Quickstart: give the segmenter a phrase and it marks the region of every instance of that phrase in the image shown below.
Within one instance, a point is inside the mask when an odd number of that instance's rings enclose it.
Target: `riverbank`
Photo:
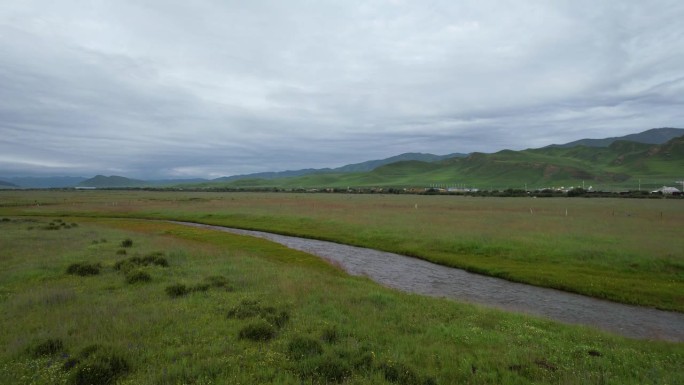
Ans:
[[[262,232],[183,222],[172,222],[188,226],[262,238],[281,244],[289,248],[321,257],[353,275],[369,277],[380,284],[407,292],[436,297],[442,297],[504,310],[539,316],[561,322],[595,327],[613,333],[633,338],[684,342],[684,314],[621,304],[551,289],[542,288],[472,273],[401,255],[329,242]]]

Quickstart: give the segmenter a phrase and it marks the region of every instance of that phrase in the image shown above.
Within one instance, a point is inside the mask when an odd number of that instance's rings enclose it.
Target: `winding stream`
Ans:
[[[443,297],[518,312],[544,317],[566,323],[587,325],[632,338],[684,342],[684,314],[617,303],[557,290],[533,286],[467,272],[463,270],[444,266],[418,259],[381,251],[316,240],[281,235],[263,232],[184,222],[173,222],[180,224],[262,238],[333,261],[343,267],[349,274],[366,276],[386,286],[409,292],[438,297]]]

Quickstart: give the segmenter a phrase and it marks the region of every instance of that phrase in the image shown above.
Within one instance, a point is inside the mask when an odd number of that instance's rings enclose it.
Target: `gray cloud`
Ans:
[[[330,167],[412,151],[443,153],[527,148],[591,137],[617,136],[662,126],[681,126],[684,119],[684,4],[679,1],[606,1],[512,2],[466,1],[413,2],[398,0],[313,2],[309,1],[129,1],[101,2],[9,0],[0,5],[0,174],[122,174],[139,178],[201,176],[206,177],[310,167]]]

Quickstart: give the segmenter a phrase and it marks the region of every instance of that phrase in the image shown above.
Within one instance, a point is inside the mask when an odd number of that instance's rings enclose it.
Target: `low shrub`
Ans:
[[[175,284],[173,285],[167,286],[165,290],[167,294],[168,295],[173,298],[180,297],[186,295],[191,291],[186,285],[182,284]]]
[[[125,248],[129,248],[133,246],[133,240],[129,239],[131,238],[126,238],[128,239],[123,240],[120,245]]]
[[[43,356],[48,356],[55,355],[61,353],[65,351],[64,345],[61,339],[56,339],[50,338],[43,341],[37,343],[29,348],[28,350],[31,355],[36,358]]]
[[[155,266],[167,267],[169,266],[168,261],[163,257],[163,253],[156,252],[143,257],[136,256],[132,257],[122,260],[115,262],[114,269],[118,271],[120,270],[126,272],[130,270],[134,267],[140,266],[157,265]],[[116,254],[126,254],[126,249],[120,249]]]
[[[276,335],[276,331],[274,327],[269,323],[261,319],[251,322],[241,329],[239,333],[239,339],[247,339],[253,341],[267,341],[273,339]]]
[[[233,288],[230,284],[228,280],[228,279],[223,276],[210,276],[204,279],[204,280],[209,286],[219,288],[224,288],[227,290],[233,290]]]
[[[131,271],[126,277],[126,282],[130,284],[132,284],[142,282],[142,283],[151,281],[151,275],[144,271]]]
[[[98,275],[100,272],[100,265],[98,264],[79,263],[75,263],[70,265],[67,269],[67,274],[83,276],[94,275]]]

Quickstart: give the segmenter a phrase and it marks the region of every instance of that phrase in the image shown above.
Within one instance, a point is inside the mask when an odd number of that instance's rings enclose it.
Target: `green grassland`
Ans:
[[[565,290],[622,302],[684,312],[684,240],[682,229],[684,210],[680,200],[583,199],[579,198],[536,199],[532,198],[486,198],[438,196],[323,194],[156,192],[108,191],[44,192],[7,191],[2,193],[0,215],[113,217],[181,220],[267,231],[333,241],[395,252],[506,279]]]
[[[334,384],[678,384],[684,382],[684,344],[628,340],[593,330],[438,299],[411,295],[384,288],[364,278],[350,276],[315,257],[258,239],[165,223],[127,219],[13,215],[0,219],[0,383],[5,384]],[[255,196],[112,194],[24,194],[10,198],[3,193],[3,212],[14,210],[29,214],[71,211],[75,214],[124,215],[169,211],[211,213],[218,206],[230,210],[224,201],[255,205],[250,199],[267,199],[272,205],[260,207],[263,212],[283,204],[295,205],[290,199],[306,201],[296,207],[323,205],[340,215],[343,207],[331,207],[333,201],[295,197]],[[438,201],[420,201],[420,205],[445,205]],[[390,205],[392,201],[370,201],[377,205]],[[35,210],[19,205],[29,200]]]

